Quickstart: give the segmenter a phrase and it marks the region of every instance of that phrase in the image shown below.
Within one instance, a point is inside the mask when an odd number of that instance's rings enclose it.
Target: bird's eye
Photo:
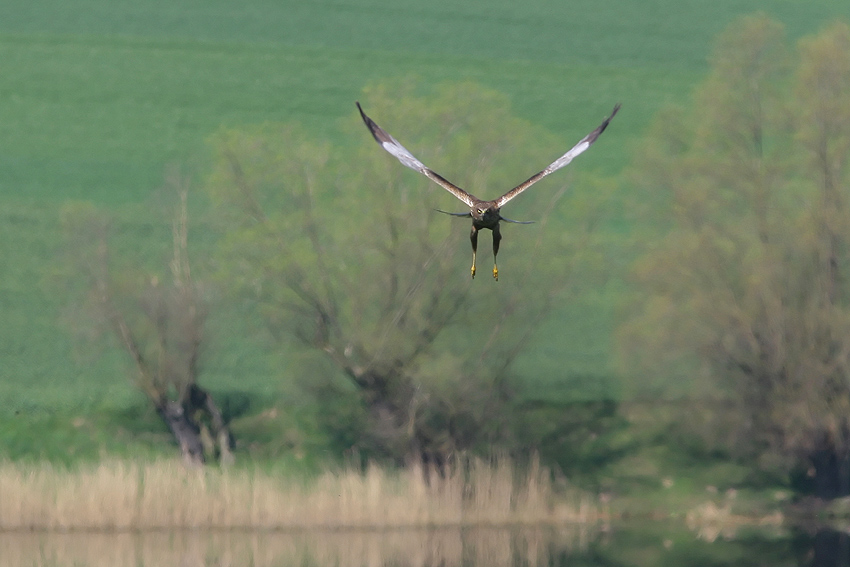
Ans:
[[[480,208],[477,209],[478,214],[484,214],[485,210]]]

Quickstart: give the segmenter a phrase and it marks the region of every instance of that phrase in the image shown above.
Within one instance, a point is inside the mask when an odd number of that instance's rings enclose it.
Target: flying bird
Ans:
[[[611,114],[594,130],[563,155],[541,171],[496,199],[488,201],[481,200],[447,180],[423,164],[393,137],[377,125],[372,119],[367,116],[358,102],[355,102],[364,122],[377,142],[388,152],[399,160],[403,165],[424,175],[447,190],[469,207],[469,212],[455,213],[441,212],[455,216],[472,217],[472,229],[470,235],[473,252],[471,274],[474,279],[476,272],[476,260],[478,233],[482,228],[492,230],[494,260],[493,277],[498,281],[498,268],[496,260],[501,239],[499,225],[500,221],[522,224],[529,224],[529,222],[515,221],[502,217],[499,211],[502,207],[538,181],[555,171],[567,165],[577,156],[587,150],[602,133],[619,110],[620,104],[615,105]]]

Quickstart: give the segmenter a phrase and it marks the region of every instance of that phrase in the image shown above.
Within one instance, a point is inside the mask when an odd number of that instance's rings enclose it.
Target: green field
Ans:
[[[64,294],[52,277],[61,242],[57,225],[61,206],[71,200],[89,200],[115,213],[119,245],[142,250],[151,259],[168,254],[168,221],[148,213],[162,192],[164,173],[170,164],[183,164],[203,177],[209,161],[207,141],[220,127],[295,120],[329,140],[337,137],[344,124],[359,121],[353,103],[368,85],[413,75],[426,82],[471,80],[508,95],[516,115],[557,134],[567,144],[581,137],[618,101],[624,106],[601,146],[580,159],[576,167],[619,176],[653,114],[666,103],[683,101],[705,72],[713,38],[735,17],[761,9],[785,24],[792,39],[813,32],[835,18],[850,18],[847,0],[730,0],[710,2],[672,0],[490,1],[453,2],[372,1],[323,3],[258,0],[236,3],[222,1],[82,0],[78,2],[6,0],[0,7],[0,306],[4,324],[0,328],[0,454],[55,456],[81,430],[95,439],[93,446],[118,451],[139,437],[163,435],[155,425],[125,439],[107,434],[109,419],[134,410],[141,400],[126,381],[121,354],[108,349],[92,353],[69,336]],[[534,390],[581,398],[617,395],[610,354],[618,282],[610,286],[556,311],[542,328],[531,349],[518,363],[517,373],[536,382]],[[270,400],[287,384],[287,357],[272,351],[235,307],[211,320],[212,343],[202,379],[213,391],[244,392],[248,398]],[[213,236],[205,233],[202,215],[194,235],[196,250],[211,251]],[[74,416],[88,416],[81,426]]]

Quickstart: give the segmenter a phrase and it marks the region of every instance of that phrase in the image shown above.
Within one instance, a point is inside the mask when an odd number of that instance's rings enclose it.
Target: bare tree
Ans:
[[[187,190],[182,179],[174,176],[171,180],[178,188],[179,200],[172,226],[173,253],[169,268],[169,278],[161,280],[159,274],[132,278],[127,285],[128,272],[115,273],[110,255],[109,226],[103,215],[90,206],[67,206],[63,213],[68,259],[76,274],[83,274],[86,280],[76,308],[101,329],[109,332],[128,356],[133,368],[133,383],[150,401],[173,435],[186,462],[193,465],[204,464],[206,456],[215,456],[223,463],[232,463],[231,436],[222,414],[209,393],[198,384],[207,310],[202,286],[193,279],[188,254]]]

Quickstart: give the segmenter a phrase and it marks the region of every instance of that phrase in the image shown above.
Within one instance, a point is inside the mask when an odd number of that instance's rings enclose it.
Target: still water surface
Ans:
[[[537,529],[467,529],[306,532],[225,532],[191,531],[144,533],[0,533],[0,564],[4,567],[28,566],[75,567],[208,567],[217,566],[382,567],[437,567],[668,566],[685,567],[708,566],[794,566],[833,567],[850,565],[850,538],[844,533],[827,530],[814,532],[797,529],[704,534],[695,533],[675,524],[635,523],[603,528],[572,527]]]

